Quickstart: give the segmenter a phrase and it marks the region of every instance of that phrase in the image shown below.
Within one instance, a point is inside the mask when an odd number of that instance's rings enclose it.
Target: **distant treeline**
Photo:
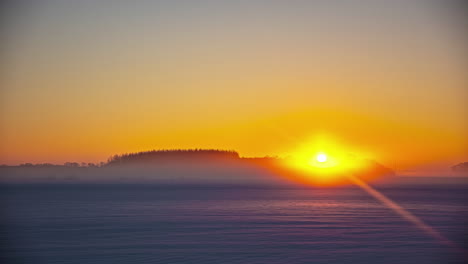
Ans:
[[[15,166],[7,165],[4,164],[0,165],[0,168],[14,167],[29,168],[86,168],[93,168],[102,167],[106,165],[106,163],[105,162],[95,163],[90,163],[80,162],[82,163],[74,162],[66,162],[63,164],[41,163],[36,164],[28,163],[23,163],[19,165]]]
[[[452,169],[453,171],[459,173],[457,172],[464,173],[468,173],[468,162],[462,162],[464,163],[460,163],[454,166],[452,166]]]
[[[119,155],[115,155],[109,158],[106,165],[111,165],[135,163],[147,163],[161,161],[198,161],[205,160],[209,161],[218,160],[239,160],[240,158],[239,154],[235,151],[230,150],[208,149],[171,149],[167,150],[155,150],[132,153],[128,153]]]
[[[208,149],[167,149],[165,150],[154,150],[114,155],[108,158],[107,162],[93,163],[87,163],[67,162],[62,165],[57,165],[49,163],[37,164],[25,163],[18,166],[14,166],[0,165],[0,168],[16,167],[27,168],[89,168],[112,167],[122,165],[145,164],[160,164],[174,161],[191,163],[204,162],[216,164],[218,162],[230,162],[257,165],[263,167],[276,168],[281,167],[281,159],[276,157],[263,157],[241,158],[237,152],[232,150]],[[368,164],[369,169],[381,172],[392,173],[391,169],[385,167],[378,163],[370,160]],[[468,161],[452,167],[453,171],[464,171],[468,170]]]
[[[68,182],[72,181],[79,182],[146,182],[177,183],[198,182],[262,182],[266,183],[278,180],[292,182],[313,183],[317,179],[309,176],[312,172],[297,169],[287,165],[289,162],[288,158],[266,157],[240,157],[237,151],[213,149],[170,149],[166,150],[155,150],[121,154],[111,156],[107,161],[98,164],[90,163],[67,162],[62,165],[55,165],[50,163],[36,164],[27,163],[16,166],[1,166],[0,182],[19,182],[23,181],[38,182],[56,181]],[[362,169],[346,172],[358,175],[364,180],[371,180],[383,176],[391,176],[395,175],[391,169],[371,160],[363,160],[365,165]],[[346,178],[340,180],[345,182]]]
[[[142,163],[147,163],[172,160],[177,161],[198,161],[205,160],[209,161],[220,160],[239,160],[241,159],[238,153],[232,150],[206,149],[168,149],[164,150],[158,150],[144,151],[132,153],[127,153],[118,155],[114,155],[108,158],[107,162],[93,163],[89,163],[67,162],[61,165],[48,163],[33,164],[31,163],[24,163],[17,166],[0,165],[0,169],[2,167],[44,168],[58,167],[77,168],[82,168],[86,167],[91,168],[95,168],[121,164]]]

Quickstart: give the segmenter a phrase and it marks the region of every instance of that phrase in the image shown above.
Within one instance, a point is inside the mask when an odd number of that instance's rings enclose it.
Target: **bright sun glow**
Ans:
[[[344,181],[347,175],[355,171],[364,169],[367,165],[363,158],[358,158],[358,156],[363,157],[364,153],[348,146],[336,142],[339,142],[325,135],[318,135],[305,142],[294,151],[290,157],[285,161],[287,166],[294,170],[297,174],[291,173],[290,176],[302,182],[323,185],[327,185],[338,184]]]
[[[318,154],[316,157],[316,159],[317,161],[322,163],[327,161],[327,156],[324,154]]]

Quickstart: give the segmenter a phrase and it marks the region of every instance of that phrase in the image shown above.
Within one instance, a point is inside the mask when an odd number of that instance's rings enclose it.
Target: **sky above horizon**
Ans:
[[[2,53],[0,103],[0,164],[39,163],[45,162],[62,163],[67,161],[90,162],[104,161],[113,154],[164,148],[215,148],[236,150],[243,156],[288,156],[321,134],[350,151],[405,170],[428,169],[468,161],[467,96],[465,18],[460,7],[439,1],[122,1],[22,0],[9,2],[2,7]]]

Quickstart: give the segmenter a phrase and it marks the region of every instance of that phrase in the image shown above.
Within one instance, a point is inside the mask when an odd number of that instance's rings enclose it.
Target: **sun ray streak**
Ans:
[[[412,223],[422,231],[438,240],[438,241],[455,249],[466,255],[465,251],[452,241],[447,238],[439,232],[424,222],[416,216],[399,205],[395,202],[390,199],[383,194],[366,183],[357,177],[352,175],[348,175],[348,178],[355,184],[361,188],[365,191],[370,195],[384,204],[405,219]]]

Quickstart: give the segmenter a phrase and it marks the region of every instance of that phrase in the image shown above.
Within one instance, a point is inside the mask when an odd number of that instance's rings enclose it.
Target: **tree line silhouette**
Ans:
[[[454,172],[461,173],[468,173],[468,162],[463,162],[461,163],[460,163],[451,167]]]
[[[176,160],[187,161],[191,160],[195,161],[204,160],[217,160],[221,159],[226,160],[236,160],[240,159],[239,154],[235,151],[231,150],[209,149],[168,149],[166,150],[155,150],[121,154],[122,155],[114,155],[110,157],[107,161],[106,165],[112,165],[132,163],[141,163],[157,161],[163,161]]]
[[[2,164],[0,168],[5,167],[39,168],[63,167],[72,168],[96,168],[109,166],[113,165],[134,163],[141,163],[157,161],[179,160],[184,161],[217,160],[240,160],[241,158],[237,151],[232,150],[210,149],[201,149],[197,148],[195,149],[168,149],[144,151],[120,154],[113,155],[107,159],[107,162],[91,163],[66,162],[63,164],[41,163],[37,164],[27,163],[23,163],[17,166],[13,166]]]
[[[119,170],[125,168],[146,169],[150,167],[154,169],[161,168],[166,168],[166,163],[171,168],[183,168],[183,165],[192,165],[199,164],[204,168],[209,169],[211,165],[220,166],[227,169],[241,168],[242,169],[253,168],[260,171],[267,171],[275,175],[282,175],[297,181],[303,181],[310,178],[307,171],[301,171],[286,165],[289,158],[268,157],[240,157],[238,152],[231,150],[209,149],[200,149],[171,149],[155,150],[127,153],[110,156],[106,162],[94,163],[87,163],[67,162],[62,165],[56,165],[49,163],[36,164],[26,163],[16,166],[12,166],[0,165],[0,168],[4,168],[6,173],[18,172],[29,173],[41,173],[49,175],[64,175],[65,172],[75,175],[87,175],[87,171],[94,173],[99,171],[105,173],[108,167],[112,171],[115,169]],[[365,160],[366,167],[360,170],[352,173],[359,173],[363,179],[370,179],[375,178],[381,175],[391,176],[395,175],[392,169],[386,167],[372,160]]]

